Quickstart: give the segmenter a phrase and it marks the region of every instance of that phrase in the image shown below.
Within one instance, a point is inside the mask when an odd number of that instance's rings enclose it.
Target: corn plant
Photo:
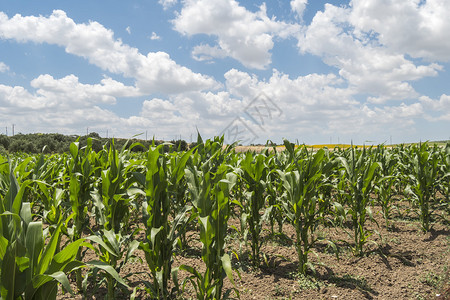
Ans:
[[[448,142],[444,150],[440,152],[441,160],[440,172],[442,179],[441,178],[441,183],[438,187],[443,197],[442,204],[447,211],[447,218],[449,213],[450,205],[450,169],[450,142]]]
[[[118,272],[127,261],[139,244],[138,242],[133,239],[138,230],[134,230],[134,232],[128,232],[129,226],[128,219],[132,208],[130,202],[136,194],[132,194],[128,193],[128,189],[132,186],[135,180],[131,174],[134,169],[134,164],[129,163],[129,151],[135,146],[133,145],[127,150],[127,142],[119,153],[115,148],[113,140],[109,145],[109,149],[105,146],[98,156],[101,172],[101,179],[98,183],[95,190],[91,194],[94,204],[95,214],[99,224],[102,229],[98,231],[95,239],[98,243],[100,260],[113,268]],[[105,273],[108,291],[107,295],[108,299],[114,299],[115,295],[114,293],[117,283],[114,277],[108,273]],[[125,259],[118,263],[126,251]]]
[[[352,145],[348,157],[340,156],[337,158],[340,164],[340,181],[338,184],[338,194],[344,199],[345,203],[349,208],[346,215],[350,215],[353,227],[353,233],[354,245],[353,250],[355,255],[362,255],[364,245],[368,242],[368,238],[371,236],[372,232],[366,229],[365,224],[368,217],[372,219],[372,213],[369,205],[370,199],[370,194],[373,190],[377,168],[379,168],[379,164],[372,161],[372,159],[367,153],[365,148],[356,152]],[[343,213],[343,208],[340,212]]]
[[[206,270],[204,274],[200,274],[197,270],[189,266],[181,266],[180,269],[190,272],[192,275],[185,280],[183,286],[188,280],[192,283],[196,291],[197,299],[221,299],[222,295],[223,279],[227,276],[234,285],[232,273],[230,257],[225,251],[225,238],[227,234],[228,221],[230,214],[230,204],[229,195],[237,178],[236,174],[229,172],[229,167],[224,163],[215,168],[215,172],[212,172],[212,166],[217,166],[214,160],[221,156],[217,151],[212,157],[201,165],[199,170],[195,165],[189,165],[186,171],[187,182],[194,207],[197,213],[197,219],[200,226],[200,240],[202,244],[202,259],[206,266]]]
[[[407,191],[412,195],[415,202],[419,208],[419,215],[422,230],[426,232],[431,229],[432,201],[435,196],[439,182],[442,178],[438,179],[439,171],[438,165],[440,158],[436,151],[430,150],[427,143],[423,143],[418,146],[413,146],[410,159],[410,165],[408,178],[409,184]]]
[[[282,205],[281,194],[283,193],[283,189],[281,180],[280,180],[278,172],[281,171],[283,172],[290,168],[295,155],[299,154],[291,154],[290,151],[286,151],[278,152],[274,149],[275,154],[268,164],[270,165],[270,173],[268,174],[267,187],[268,199],[269,205],[273,207],[270,215],[270,219],[272,234],[274,231],[272,227],[275,220],[278,224],[278,233],[283,234],[283,225],[285,221],[286,217],[283,210]]]
[[[380,167],[378,168],[379,175],[375,184],[374,188],[378,195],[378,199],[377,200],[382,209],[382,213],[385,220],[386,228],[389,228],[389,221],[391,212],[392,204],[392,198],[394,191],[394,185],[396,184],[398,176],[398,169],[399,161],[395,153],[391,151],[387,151],[384,146],[378,146],[375,155],[375,159],[378,163]]]
[[[98,184],[96,191],[93,193],[95,210],[99,225],[104,227],[107,230],[113,230],[115,234],[128,231],[130,212],[133,208],[131,203],[138,194],[128,192],[134,187],[135,180],[131,173],[135,172],[140,161],[135,162],[131,162],[130,157],[130,152],[132,148],[138,145],[137,142],[128,148],[126,142],[119,153],[115,148],[113,139],[109,145],[109,149],[105,146],[101,153],[104,158],[100,160],[101,168],[101,179]]]
[[[255,158],[252,153],[248,152],[240,163],[240,168],[243,172],[239,172],[245,183],[245,192],[241,207],[242,207],[241,218],[244,224],[248,224],[248,229],[251,235],[251,245],[252,253],[251,258],[254,266],[258,268],[260,261],[260,248],[262,244],[262,239],[259,237],[262,230],[263,220],[261,217],[261,212],[265,205],[266,178],[269,171],[265,163],[265,156],[262,154],[257,154]]]
[[[91,261],[86,264],[91,267],[92,273],[96,274],[99,269],[105,271],[103,279],[106,279],[107,291],[106,299],[116,299],[115,293],[117,286],[124,287],[126,290],[128,287],[120,276],[118,275],[122,267],[128,262],[130,258],[134,257],[134,252],[139,246],[139,242],[132,239],[135,235],[136,231],[127,235],[123,235],[120,233],[116,233],[112,230],[103,229],[95,235],[84,238],[96,243],[97,247],[90,247],[92,250],[93,248],[99,257],[100,261]],[[84,285],[87,283],[88,275],[84,281]],[[87,286],[82,286],[85,291]],[[95,276],[91,279],[95,282]]]
[[[267,174],[266,180],[267,206],[268,204],[267,211],[268,217],[271,229],[271,235],[282,234],[283,230],[282,228],[284,220],[284,216],[281,205],[279,195],[282,188],[282,184],[278,177],[277,171],[278,167],[276,163],[276,155],[269,155],[268,151],[266,151],[266,164],[269,170]],[[275,221],[278,225],[278,231],[276,234],[274,229]]]
[[[12,169],[9,174],[10,178],[9,182],[10,186],[5,196],[0,199],[0,257],[1,271],[0,290],[2,299],[56,299],[58,283],[62,284],[64,289],[72,293],[68,279],[67,274],[83,266],[84,263],[74,260],[78,251],[84,240],[77,240],[69,244],[61,251],[56,253],[61,232],[61,222],[57,227],[55,231],[51,236],[49,241],[45,246],[42,222],[32,222],[31,207],[30,202],[23,202],[23,193],[30,181],[20,185],[14,176],[14,172]]]
[[[186,165],[191,158],[192,154],[196,147],[187,152],[182,154],[179,152],[172,152],[168,154],[166,167],[167,167],[168,186],[167,187],[168,194],[171,205],[171,218],[176,219],[178,213],[184,211],[186,207],[192,207],[188,201],[187,192],[188,190],[185,176],[185,171]],[[187,222],[185,228],[179,231],[179,244],[181,249],[187,248],[188,244],[186,236],[187,229],[191,222]]]
[[[32,177],[33,182],[31,186],[31,197],[33,200],[34,207],[42,206],[42,209],[37,212],[42,214],[43,219],[50,225],[55,226],[65,216],[65,207],[63,206],[64,196],[64,177],[63,177],[65,165],[67,159],[67,155],[54,155],[46,157],[41,152],[34,166],[34,171]]]
[[[283,208],[288,220],[294,227],[296,231],[296,247],[299,263],[298,270],[302,275],[306,274],[308,268],[314,269],[311,263],[308,262],[308,255],[317,239],[314,234],[315,230],[319,224],[324,211],[328,206],[328,199],[323,199],[319,198],[318,191],[322,181],[322,171],[329,165],[324,165],[324,158],[325,152],[322,148],[317,153],[313,154],[304,149],[307,152],[305,157],[298,160],[295,159],[296,155],[293,145],[289,142],[285,140],[286,150],[291,154],[292,166],[285,171],[277,170],[283,185],[284,193],[282,197],[286,199],[283,203]],[[299,147],[297,152],[302,151]]]
[[[72,211],[73,226],[67,230],[74,241],[81,238],[82,233],[87,227],[89,223],[88,212],[89,209],[92,205],[92,201],[91,193],[94,189],[94,182],[96,178],[94,175],[97,168],[92,166],[91,162],[96,155],[92,150],[92,140],[90,137],[87,141],[87,145],[83,153],[80,148],[79,142],[70,143],[70,158],[68,167],[69,185],[69,198]],[[77,286],[80,290],[82,287],[82,279],[81,270],[77,270],[76,274]],[[77,255],[77,260],[82,260],[82,253],[80,248]]]
[[[153,280],[153,284],[150,285],[149,290],[153,297],[160,299],[166,299],[170,294],[168,288],[168,282],[172,273],[173,252],[178,240],[180,234],[192,218],[187,213],[193,208],[190,206],[186,206],[180,209],[172,221],[169,218],[173,208],[168,187],[170,179],[166,171],[167,157],[162,153],[163,149],[163,144],[156,147],[151,147],[148,152],[146,167],[146,175],[139,173],[134,173],[134,175],[143,188],[146,199],[144,206],[144,222],[146,225],[146,237],[145,241],[140,243],[140,247],[145,253],[145,258],[152,274]],[[184,167],[181,167],[174,176],[180,181],[184,174]],[[185,164],[192,152],[186,152],[181,160]]]

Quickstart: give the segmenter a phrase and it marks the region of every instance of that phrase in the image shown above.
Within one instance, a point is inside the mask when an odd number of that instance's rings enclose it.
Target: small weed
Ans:
[[[402,244],[401,243],[401,242],[398,238],[394,237],[395,238],[390,238],[388,241],[388,243],[392,243],[396,245]]]
[[[432,287],[438,291],[441,290],[445,290],[448,285],[449,285],[450,281],[450,271],[448,266],[446,264],[443,269],[439,274],[434,273],[436,272],[431,272],[431,271],[427,273],[420,278],[419,279],[422,283],[426,284]]]
[[[437,288],[442,279],[442,278],[433,272],[428,272],[427,274],[423,275],[421,279],[420,280],[421,282],[426,284],[432,287]]]
[[[415,299],[418,300],[425,300],[427,299],[423,296],[419,294],[415,293]]]
[[[278,284],[276,284],[274,290],[275,290],[273,294],[275,296],[284,296],[286,293],[285,289],[281,286]]]
[[[300,273],[296,272],[294,272],[290,274],[291,277],[297,281],[299,290],[316,289],[318,289],[325,285],[323,284],[325,283],[316,280],[314,277],[308,275],[304,275]]]

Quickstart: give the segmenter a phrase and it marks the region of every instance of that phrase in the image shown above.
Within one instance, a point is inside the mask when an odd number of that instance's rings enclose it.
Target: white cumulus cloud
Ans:
[[[227,52],[221,48],[216,45],[217,46],[211,46],[206,44],[202,44],[194,47],[193,52],[192,50],[192,55],[195,60],[202,61],[207,61],[212,60],[215,58],[223,58],[227,56]]]
[[[82,84],[75,75],[69,75],[60,79],[54,79],[51,75],[45,74],[47,75],[41,75],[37,78],[31,81],[31,86],[37,89],[37,94],[44,97],[57,105],[67,102],[67,107],[72,107],[75,105],[79,105],[87,107],[93,104],[105,103],[108,104],[116,104],[116,97],[134,97],[142,95],[137,88],[128,86],[126,86],[122,83],[109,78],[105,78],[101,80],[101,84]]]
[[[234,0],[188,0],[183,2],[184,6],[173,21],[175,30],[185,35],[205,34],[217,37],[217,45],[210,47],[201,46],[194,49],[194,57],[211,57],[215,54],[219,54],[218,57],[222,57],[226,55],[235,59],[242,63],[246,67],[258,69],[265,69],[271,62],[271,54],[270,52],[274,45],[273,39],[276,35],[284,38],[299,30],[298,26],[279,21],[274,18],[268,18],[265,4],[262,4],[257,12],[251,12]],[[205,49],[205,53],[201,52]]]
[[[348,80],[350,87],[359,93],[371,95],[369,101],[380,103],[393,99],[400,100],[411,98],[416,98],[420,95],[411,87],[410,81],[417,80],[429,76],[437,76],[442,67],[436,63],[417,65],[409,59],[405,55],[381,44],[373,32],[363,32],[354,27],[351,22],[352,7],[337,7],[326,3],[324,11],[316,14],[311,23],[299,37],[298,47],[303,52],[307,52],[322,57],[324,62],[339,69],[339,75]]]
[[[308,4],[308,0],[291,0],[290,4],[291,8],[291,10],[295,12],[299,18],[302,18],[307,4]]]
[[[163,6],[163,9],[166,10],[177,3],[179,1],[177,0],[159,0],[158,3]]]
[[[153,31],[150,37],[151,40],[159,40],[162,38],[154,32]]]
[[[350,17],[351,23],[360,30],[367,32],[373,31],[377,33],[380,43],[399,52],[406,53],[413,57],[426,59],[432,61],[450,61],[450,41],[449,37],[450,27],[450,1],[446,0],[429,0],[425,1],[415,0],[402,0],[388,1],[368,0],[352,0],[351,5],[352,9]]]
[[[0,73],[3,73],[9,71],[9,66],[4,63],[5,62],[0,62]]]
[[[427,96],[421,96],[419,99],[424,108],[428,110],[430,114],[434,115],[434,117],[429,117],[428,119],[433,122],[440,121],[450,121],[450,95],[442,94],[438,100],[434,100]]]
[[[61,10],[55,10],[49,17],[39,16],[26,16],[16,15],[10,18],[0,11],[0,38],[7,39],[12,39],[23,42],[33,42],[54,44],[64,47],[67,53],[83,57],[93,64],[112,73],[121,74],[126,77],[135,78],[137,87],[147,93],[154,92],[175,93],[185,91],[207,89],[217,87],[218,83],[213,78],[200,74],[180,65],[173,61],[167,53],[161,52],[151,52],[146,55],[141,54],[137,49],[125,44],[119,39],[115,39],[113,32],[97,22],[92,21],[87,24],[77,24]]]

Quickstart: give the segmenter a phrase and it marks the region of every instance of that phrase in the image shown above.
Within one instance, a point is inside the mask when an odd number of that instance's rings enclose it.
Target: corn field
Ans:
[[[272,236],[283,235],[283,226],[293,226],[296,235],[290,238],[297,254],[297,273],[303,275],[314,274],[315,265],[310,259],[313,246],[319,241],[326,241],[337,256],[342,244],[316,233],[319,228],[330,227],[348,234],[346,245],[355,257],[362,257],[371,249],[373,230],[366,225],[373,221],[373,207],[380,207],[384,220],[380,227],[390,228],[392,215],[398,201],[408,202],[423,232],[429,232],[436,223],[449,224],[450,143],[443,147],[433,146],[426,143],[411,145],[323,149],[310,149],[285,141],[283,152],[269,147],[261,152],[237,153],[232,146],[223,146],[223,138],[203,141],[200,136],[195,147],[187,151],[171,148],[165,152],[164,145],[152,146],[143,154],[130,151],[140,143],[117,149],[112,140],[99,151],[93,151],[91,138],[83,148],[78,142],[71,143],[69,153],[30,155],[18,153],[0,157],[0,285],[1,299],[56,299],[58,294],[84,295],[90,286],[103,286],[107,291],[106,299],[117,299],[119,291],[131,299],[139,292],[145,292],[149,299],[183,299],[188,288],[196,299],[221,299],[240,296],[235,281],[239,276],[238,265],[245,263],[244,252],[252,268],[259,268],[267,258],[261,249],[265,240],[260,237],[267,230]],[[119,275],[125,266],[136,259],[138,251],[144,254],[140,263],[147,266],[150,280],[139,285],[133,284],[129,277]],[[194,244],[199,244],[203,268],[187,265],[173,265],[175,260]],[[240,249],[229,249],[227,245],[231,233],[239,237]],[[85,259],[88,251],[95,254],[96,259]],[[231,288],[224,288],[224,281],[229,281]]]

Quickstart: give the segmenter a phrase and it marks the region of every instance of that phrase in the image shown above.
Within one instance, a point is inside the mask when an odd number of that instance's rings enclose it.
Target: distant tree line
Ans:
[[[147,151],[152,144],[152,140],[130,139],[110,139],[100,137],[98,133],[92,132],[85,136],[67,135],[56,133],[43,134],[39,133],[27,134],[17,134],[13,136],[0,135],[0,153],[11,153],[15,152],[34,153],[59,153],[68,152],[71,143],[78,140],[82,146],[86,145],[88,138],[92,138],[92,147],[94,151],[100,151],[105,145],[108,146],[113,140],[116,149],[121,149],[126,142],[128,147],[135,143],[139,143],[141,144],[132,148],[132,151],[137,152]],[[164,146],[165,151],[176,150],[186,151],[189,147],[189,146],[185,140],[173,140]],[[165,142],[160,140],[155,140],[155,146]]]

